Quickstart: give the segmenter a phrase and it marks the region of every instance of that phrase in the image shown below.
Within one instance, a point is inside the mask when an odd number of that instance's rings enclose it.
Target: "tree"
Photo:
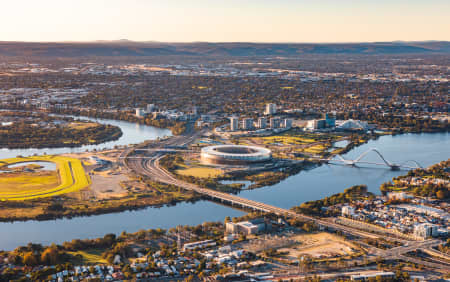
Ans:
[[[38,259],[34,253],[32,252],[28,252],[24,254],[23,260],[24,264],[28,266],[35,266],[39,263]]]
[[[439,199],[445,199],[447,195],[445,194],[447,194],[446,191],[442,190],[438,190],[436,193],[436,197]]]
[[[49,265],[55,265],[60,263],[60,255],[58,250],[56,246],[51,246],[44,250],[41,255],[41,259],[42,263]]]

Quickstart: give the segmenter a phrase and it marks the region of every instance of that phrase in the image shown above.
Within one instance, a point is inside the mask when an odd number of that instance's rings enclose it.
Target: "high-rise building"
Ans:
[[[326,126],[329,127],[335,127],[335,125],[336,119],[329,114],[327,112],[325,115]]]
[[[271,115],[276,114],[276,104],[272,103],[267,103],[269,104],[266,104],[265,114],[267,115]]]
[[[253,119],[251,118],[244,118],[241,123],[241,128],[244,130],[251,130],[253,127]]]
[[[230,130],[233,131],[237,131],[239,128],[239,121],[237,117],[230,117]]]
[[[279,128],[280,128],[280,124],[281,122],[280,118],[271,118],[270,121],[270,128],[274,129]]]
[[[264,117],[260,117],[258,120],[258,125],[257,123],[258,128],[263,129],[267,127],[267,119]]]

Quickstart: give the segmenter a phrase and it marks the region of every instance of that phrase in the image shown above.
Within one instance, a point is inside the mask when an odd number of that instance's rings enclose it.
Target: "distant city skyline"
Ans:
[[[414,0],[321,0],[317,1],[295,0],[229,0],[225,1],[203,0],[186,1],[182,0],[83,0],[71,1],[49,0],[15,0],[2,3],[3,14],[0,20],[0,41],[86,41],[127,39],[135,41],[188,42],[202,41],[213,42],[303,42],[326,43],[343,42],[415,41],[436,40],[450,41],[450,0],[430,0],[426,1]]]

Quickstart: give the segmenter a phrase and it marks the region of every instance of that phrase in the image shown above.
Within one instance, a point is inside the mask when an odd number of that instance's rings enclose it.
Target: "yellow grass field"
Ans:
[[[59,184],[59,177],[56,172],[36,173],[32,173],[20,172],[18,173],[8,174],[8,176],[0,177],[0,191],[5,192],[12,193],[22,191],[32,191],[45,189],[57,187]]]
[[[316,154],[320,154],[321,153],[325,150],[326,150],[326,146],[325,148],[324,146],[319,144],[320,145],[315,145],[307,148],[303,150],[305,151],[304,152]]]
[[[180,169],[176,171],[179,174],[188,176],[192,176],[202,178],[206,178],[211,177],[213,178],[218,176],[222,174],[222,170],[214,168],[202,167],[190,167],[192,168]]]
[[[265,144],[279,143],[285,145],[300,145],[312,143],[317,141],[314,139],[297,136],[280,135],[278,136],[270,136],[261,138]]]
[[[95,250],[91,250],[72,252],[67,252],[72,255],[80,257],[81,261],[77,261],[77,263],[84,264],[92,264],[105,263],[103,264],[109,263],[104,259],[102,257],[102,250],[94,249]]]
[[[89,177],[85,172],[81,161],[77,159],[59,156],[35,156],[31,157],[27,157],[4,159],[0,160],[0,166],[29,162],[51,162],[56,164],[59,177],[59,186],[52,185],[52,179],[47,177],[40,178],[36,174],[33,179],[28,179],[37,185],[24,186],[24,177],[28,175],[20,176],[15,178],[3,177],[5,178],[0,177],[1,181],[6,184],[8,182],[7,186],[0,185],[0,200],[4,201],[9,200],[25,200],[37,198],[49,197],[77,191],[90,185],[91,181]],[[2,188],[6,186],[6,190]],[[15,184],[16,189],[13,188]]]
[[[83,130],[98,125],[97,123],[89,122],[90,123],[78,122],[73,122],[69,124],[69,127],[73,129],[79,130]]]

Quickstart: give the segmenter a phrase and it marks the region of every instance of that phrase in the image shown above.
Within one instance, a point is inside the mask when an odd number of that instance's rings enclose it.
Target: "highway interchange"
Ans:
[[[154,181],[177,186],[187,190],[193,191],[213,200],[222,202],[226,204],[244,207],[249,209],[261,211],[298,219],[305,221],[312,221],[321,226],[334,230],[338,230],[344,233],[351,234],[360,237],[371,237],[378,236],[386,238],[387,234],[379,235],[336,223],[331,220],[326,220],[293,212],[293,211],[281,208],[247,199],[234,195],[200,187],[194,184],[179,180],[174,176],[159,165],[159,161],[170,151],[166,148],[174,148],[187,146],[203,135],[205,131],[195,131],[191,129],[183,135],[170,137],[146,144],[141,144],[133,148],[130,148],[121,153],[120,159],[123,166],[137,174],[148,176]],[[429,250],[443,242],[439,240],[411,241],[393,237],[389,239],[401,242],[403,245],[392,249],[384,250],[373,248],[369,248],[369,260],[375,260],[380,257],[384,259],[398,259],[415,263],[450,272],[450,257],[443,254],[446,259],[423,260],[416,257],[407,256],[406,254],[412,251],[419,250]]]

